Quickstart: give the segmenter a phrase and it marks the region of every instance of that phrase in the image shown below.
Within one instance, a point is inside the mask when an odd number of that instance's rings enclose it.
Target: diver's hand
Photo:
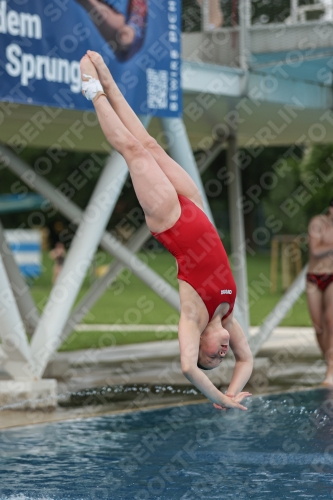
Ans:
[[[230,393],[226,393],[226,397],[227,396],[229,400],[225,406],[219,405],[215,403],[213,403],[213,405],[216,409],[224,411],[228,409],[234,408],[235,409],[246,410],[248,409],[244,406],[240,404],[243,399],[252,395],[251,393],[247,392],[242,392],[235,396]]]

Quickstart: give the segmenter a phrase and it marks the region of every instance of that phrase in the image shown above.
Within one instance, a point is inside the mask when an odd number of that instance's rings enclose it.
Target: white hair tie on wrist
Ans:
[[[86,98],[88,100],[93,100],[96,96],[99,91],[104,92],[101,84],[100,81],[94,78],[89,75],[83,74],[83,77],[90,79],[82,81],[82,88],[83,94]]]

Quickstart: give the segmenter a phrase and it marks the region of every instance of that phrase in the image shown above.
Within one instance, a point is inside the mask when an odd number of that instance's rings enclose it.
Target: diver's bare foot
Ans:
[[[89,80],[89,76],[93,78],[98,80],[99,78],[98,74],[92,62],[89,57],[86,55],[84,56],[83,56],[80,62],[80,67],[81,77],[82,81],[87,81]],[[94,102],[99,96],[104,95],[105,95],[102,91],[98,91],[96,95],[93,99]],[[83,91],[82,90],[83,95],[85,95]]]
[[[87,54],[95,68],[98,74],[99,79],[104,89],[106,89],[111,86],[114,85],[114,80],[109,70],[104,61],[102,56],[98,53],[94,51],[89,50],[88,49]]]
[[[102,56],[98,53],[94,51],[88,50],[87,54],[95,68],[98,74],[98,77],[108,98],[111,103],[115,101],[117,98],[121,98],[123,97],[109,70],[104,61]]]
[[[96,70],[94,65],[90,59],[87,55],[84,55],[81,60],[80,62],[81,80],[86,81],[90,79],[82,75],[88,75],[92,77],[92,78],[99,79],[99,76]]]

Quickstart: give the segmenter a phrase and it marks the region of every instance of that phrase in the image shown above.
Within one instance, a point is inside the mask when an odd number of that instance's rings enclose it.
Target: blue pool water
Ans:
[[[327,499],[333,499],[333,393],[327,390],[318,390],[255,398],[248,402],[249,412],[218,412],[209,404],[178,407],[15,429],[0,432],[0,499],[23,500],[110,499],[114,500],[175,499],[179,500],[212,499]]]

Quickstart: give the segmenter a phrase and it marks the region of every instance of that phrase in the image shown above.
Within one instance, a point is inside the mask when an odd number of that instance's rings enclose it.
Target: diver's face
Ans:
[[[205,329],[201,336],[200,341],[199,356],[198,360],[201,366],[207,369],[211,369],[219,366],[219,365],[227,353],[229,346],[229,342],[230,336],[227,330],[222,327],[222,324],[220,328],[214,328],[210,327]]]

